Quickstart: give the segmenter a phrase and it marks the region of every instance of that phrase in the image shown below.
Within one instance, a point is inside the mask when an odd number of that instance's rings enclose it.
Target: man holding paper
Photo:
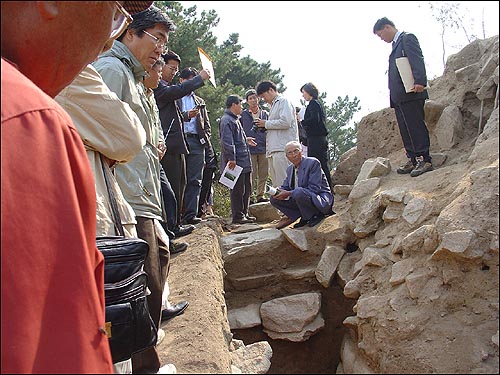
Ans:
[[[388,43],[392,43],[392,51],[389,57],[389,68],[388,72],[390,96],[390,107],[394,108],[401,135],[408,159],[407,163],[396,170],[398,174],[410,174],[413,178],[433,169],[429,151],[430,147],[429,133],[425,122],[424,103],[429,97],[426,90],[427,80],[424,60],[418,40],[414,34],[398,31],[395,27],[394,23],[385,17],[376,21],[372,32]],[[405,83],[409,87],[405,90]]]
[[[234,182],[230,195],[232,218],[232,224],[242,224],[255,222],[255,217],[248,217],[248,210],[251,191],[251,173],[252,169],[249,149],[247,143],[254,146],[256,145],[252,137],[247,138],[239,119],[242,112],[242,98],[236,95],[228,95],[226,102],[226,108],[219,124],[219,130],[221,146],[221,162],[220,169],[222,171],[222,177],[226,177]],[[241,174],[234,173],[236,167],[241,167]]]

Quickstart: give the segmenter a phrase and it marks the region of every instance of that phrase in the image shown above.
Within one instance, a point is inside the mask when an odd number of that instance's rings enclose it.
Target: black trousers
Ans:
[[[429,153],[430,145],[429,133],[425,121],[425,115],[424,108],[425,100],[416,100],[402,103],[395,105],[395,112],[400,132],[407,156],[409,158],[414,162],[416,157],[424,157],[424,160],[430,162],[431,158]]]
[[[327,136],[307,136],[307,156],[316,158],[320,161],[322,169],[326,176],[329,186],[333,194],[333,187],[331,179],[331,174],[328,165],[328,143]]]
[[[216,168],[206,168],[206,166],[203,170],[202,184],[201,189],[198,207],[198,216],[202,217],[203,213],[203,204],[208,204],[208,202],[211,191],[213,180],[215,176]]]
[[[178,210],[177,207],[177,200],[175,194],[167,177],[162,166],[161,165],[160,172],[160,179],[162,192],[162,196],[165,208],[166,215],[167,229],[168,229],[167,233],[171,239],[174,237],[173,231],[178,224],[177,215]]]
[[[250,197],[252,188],[251,181],[251,172],[242,173],[242,172],[239,177],[235,185],[231,191],[230,195],[232,218],[234,220],[239,220],[248,214],[248,210]]]
[[[171,187],[174,192],[177,203],[177,223],[181,225],[181,213],[183,208],[184,200],[184,194],[186,186],[186,169],[185,158],[183,154],[172,155],[170,154],[166,154],[161,161],[164,170]]]

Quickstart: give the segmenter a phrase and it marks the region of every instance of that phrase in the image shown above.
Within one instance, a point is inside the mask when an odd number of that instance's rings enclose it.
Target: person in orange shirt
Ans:
[[[108,340],[104,329],[105,317],[104,299],[103,258],[96,246],[96,209],[94,179],[83,144],[69,116],[52,98],[67,85],[101,52],[110,39],[116,37],[131,18],[130,14],[146,9],[153,2],[1,2],[2,41],[1,50],[1,129],[1,373],[113,373]]]

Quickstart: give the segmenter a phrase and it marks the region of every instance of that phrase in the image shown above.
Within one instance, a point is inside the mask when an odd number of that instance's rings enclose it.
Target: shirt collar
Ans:
[[[397,41],[402,33],[402,31],[397,31],[397,32],[394,37],[393,42],[397,42]]]

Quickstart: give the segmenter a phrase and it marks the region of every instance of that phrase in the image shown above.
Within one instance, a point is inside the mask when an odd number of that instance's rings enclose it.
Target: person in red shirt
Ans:
[[[1,46],[1,319],[1,373],[113,373],[108,340],[104,328],[104,302],[103,257],[95,245],[96,222],[95,190],[92,172],[81,140],[69,116],[53,99],[86,65],[95,60],[108,41],[122,30],[130,16],[127,12],[135,13],[148,7],[153,2],[1,2],[2,41]]]

